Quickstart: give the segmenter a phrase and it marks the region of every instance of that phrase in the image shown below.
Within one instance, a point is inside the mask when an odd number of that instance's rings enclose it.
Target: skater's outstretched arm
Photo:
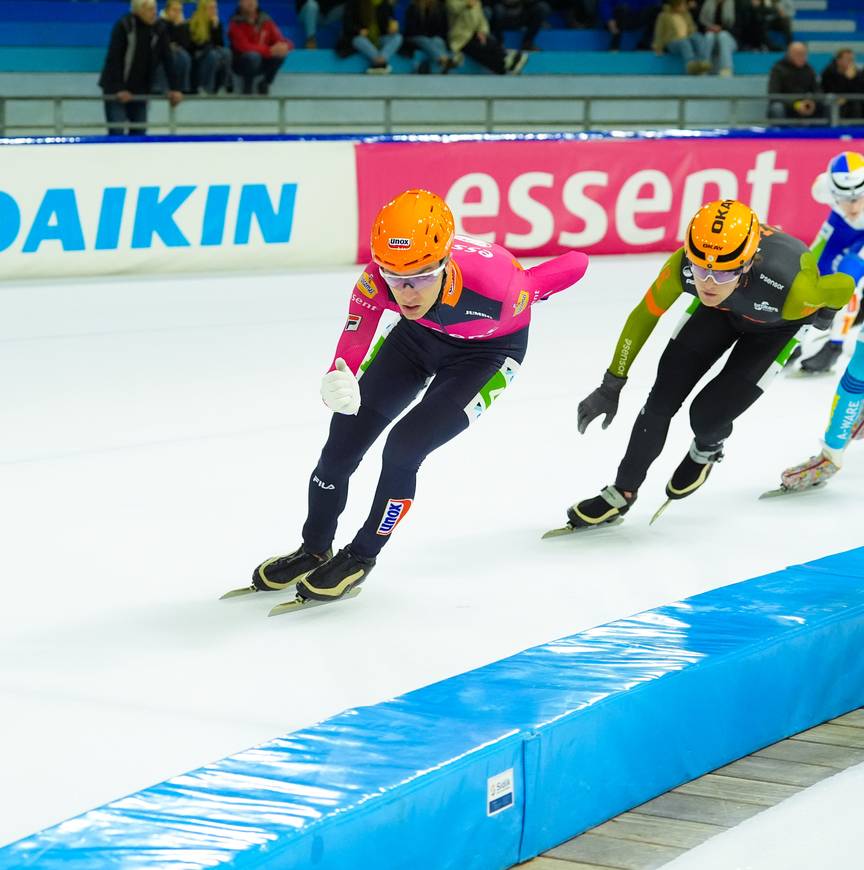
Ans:
[[[524,271],[521,282],[518,278],[511,286],[522,285],[531,295],[531,303],[544,300],[554,294],[562,291],[577,283],[584,275],[587,269],[589,261],[588,256],[581,252],[571,251]]]
[[[786,320],[798,320],[808,317],[821,309],[830,309],[835,312],[847,305],[855,290],[855,281],[850,275],[839,273],[820,275],[815,255],[809,250],[800,256],[800,270],[794,278],[782,309],[782,317]]]
[[[617,412],[619,395],[627,380],[627,372],[660,318],[683,292],[681,274],[683,247],[669,258],[644,296],[630,314],[618,339],[612,362],[604,375],[601,385],[578,405],[577,424],[580,433],[584,433],[589,423],[602,414],[606,415],[601,428],[608,428]]]

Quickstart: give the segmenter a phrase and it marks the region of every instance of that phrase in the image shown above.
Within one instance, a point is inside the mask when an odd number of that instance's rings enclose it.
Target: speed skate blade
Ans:
[[[619,516],[611,520],[598,524],[579,527],[574,527],[569,524],[563,527],[553,529],[546,532],[541,536],[541,540],[550,539],[556,537],[591,531],[595,531],[622,523],[624,518]]]
[[[223,600],[240,597],[244,597],[255,593],[268,592],[290,593],[291,590],[296,583],[295,581],[278,590],[262,590],[253,585],[248,586],[231,590],[222,595],[219,600]]]
[[[658,508],[658,510],[654,514],[649,522],[649,525],[652,525],[655,521],[659,519],[668,506],[672,503],[673,499],[668,499]]]
[[[305,610],[323,605],[336,603],[356,597],[362,590],[358,587],[356,587],[340,597],[332,600],[327,600],[305,599],[297,595],[294,600],[277,605],[268,613],[270,617],[301,610]]]
[[[253,584],[249,586],[230,590],[222,595],[221,595],[219,600],[223,600],[233,598],[245,596],[255,593],[259,591]]]
[[[782,486],[776,489],[763,492],[759,497],[760,500],[773,498],[782,496],[797,495],[805,494],[823,488],[827,485],[827,481],[823,481],[802,489],[794,489]]]

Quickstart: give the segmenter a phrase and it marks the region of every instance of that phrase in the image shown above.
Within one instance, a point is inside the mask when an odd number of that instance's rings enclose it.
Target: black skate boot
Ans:
[[[842,354],[843,346],[842,342],[829,341],[814,355],[801,361],[801,370],[809,374],[817,374],[830,372],[833,365]]]
[[[606,486],[599,495],[591,499],[584,500],[571,506],[567,511],[568,521],[566,526],[546,532],[542,537],[544,539],[600,527],[606,525],[614,525],[623,521],[623,516],[637,499],[635,493],[628,498],[614,486]]]
[[[298,599],[321,601],[334,601],[347,596],[363,582],[375,564],[375,558],[364,559],[354,554],[350,547],[345,547],[338,552],[335,557],[321,565],[298,581],[297,586]]]
[[[666,486],[667,499],[674,500],[685,498],[694,492],[705,483],[715,463],[723,459],[722,444],[712,445],[701,449],[694,440],[687,454],[673,474]]]
[[[257,567],[253,573],[252,585],[259,591],[275,591],[282,590],[304,577],[310,572],[324,564],[333,557],[332,548],[321,554],[310,553],[302,546],[289,555],[271,558]]]

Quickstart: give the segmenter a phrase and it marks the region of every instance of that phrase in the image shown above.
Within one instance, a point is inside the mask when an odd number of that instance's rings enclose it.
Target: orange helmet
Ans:
[[[371,233],[371,244],[372,258],[377,264],[395,272],[413,271],[425,265],[436,264],[449,255],[455,232],[455,223],[450,209],[442,198],[426,190],[413,189],[404,192],[383,207],[374,220]]]
[[[750,261],[756,253],[760,242],[760,227],[757,215],[752,209],[740,201],[727,199],[710,202],[699,209],[688,225],[685,247],[687,257],[696,265],[706,269],[729,270],[738,269]]]

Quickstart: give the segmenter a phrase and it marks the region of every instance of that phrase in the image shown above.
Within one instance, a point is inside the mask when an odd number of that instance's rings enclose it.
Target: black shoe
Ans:
[[[332,558],[332,548],[321,554],[310,553],[302,546],[291,554],[269,559],[257,567],[253,573],[252,585],[260,591],[273,591],[283,589],[300,579]]]
[[[843,348],[843,342],[828,341],[815,355],[801,361],[801,370],[812,374],[829,372],[834,364],[841,355]]]
[[[257,86],[257,93],[260,95],[268,95],[270,90],[270,83],[266,79],[262,79]]]
[[[323,601],[332,601],[342,597],[354,588],[362,583],[375,564],[375,558],[365,559],[355,555],[349,547],[344,547],[334,557],[297,582],[297,594],[302,598]]]
[[[723,459],[722,444],[711,445],[705,448],[700,448],[694,440],[687,454],[673,474],[666,487],[667,498],[674,500],[685,498],[702,486],[706,481],[714,464]]]
[[[569,523],[572,528],[579,528],[612,522],[625,514],[636,500],[636,493],[628,498],[614,486],[606,486],[599,495],[591,499],[585,500],[573,505],[568,509],[567,514]]]

